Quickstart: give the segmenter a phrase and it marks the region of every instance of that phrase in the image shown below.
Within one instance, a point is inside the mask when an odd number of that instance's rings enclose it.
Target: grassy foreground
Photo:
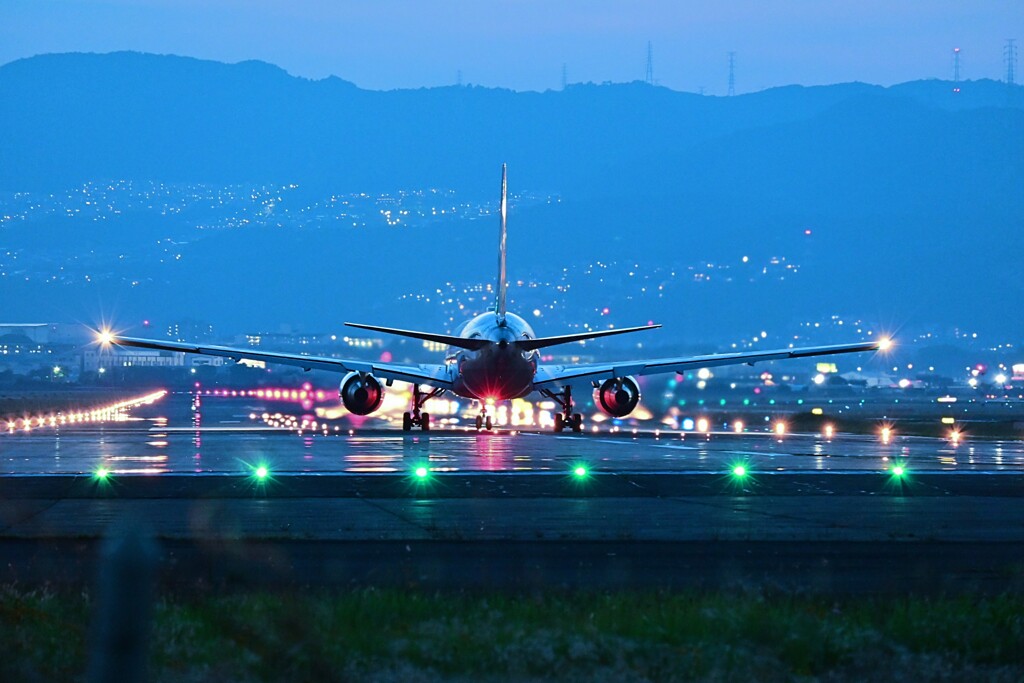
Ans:
[[[745,593],[647,592],[558,593],[528,596],[430,593],[370,589],[342,592],[258,593],[167,597],[157,602],[151,650],[151,681],[422,681],[445,680],[474,681],[578,681],[793,680],[1024,681],[1024,600],[1023,596],[934,598],[842,598]],[[82,680],[86,662],[90,605],[89,594],[0,588],[0,681]]]

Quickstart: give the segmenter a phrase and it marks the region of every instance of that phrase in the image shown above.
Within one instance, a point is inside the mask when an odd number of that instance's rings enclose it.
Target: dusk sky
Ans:
[[[558,2],[548,0],[419,2],[391,0],[371,2],[306,2],[295,0],[0,0],[0,63],[48,52],[131,50],[175,54],[231,62],[255,58],[279,65],[294,75],[315,78],[337,75],[370,90],[452,84],[461,69],[463,82],[522,90],[559,88],[563,62],[570,81],[626,81],[644,78],[647,40],[653,43],[655,79],[672,89],[725,94],[728,52],[735,51],[737,93],[794,83],[812,85],[858,80],[885,85],[923,78],[951,78],[953,47],[962,48],[962,78],[1003,78],[1005,38],[1024,37],[1024,3],[1020,0],[809,0],[694,3],[675,0]]]

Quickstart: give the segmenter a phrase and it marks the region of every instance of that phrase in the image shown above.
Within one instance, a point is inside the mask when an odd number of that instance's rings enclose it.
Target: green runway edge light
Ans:
[[[906,474],[906,470],[904,466],[900,465],[895,465],[892,469],[892,475],[898,478],[902,477]]]
[[[103,467],[99,467],[94,473],[94,475],[97,480],[104,481],[110,476],[110,472],[107,468]]]
[[[252,467],[252,479],[258,484],[264,484],[271,479],[271,471],[268,465],[264,464],[260,464]]]
[[[573,473],[576,478],[584,478],[588,475],[588,471],[586,467],[580,465],[573,468]]]
[[[424,466],[417,466],[414,470],[414,474],[417,479],[421,480],[425,480],[430,474],[428,468]]]
[[[740,478],[747,476],[747,468],[743,465],[738,465],[732,468],[732,473],[733,475]]]

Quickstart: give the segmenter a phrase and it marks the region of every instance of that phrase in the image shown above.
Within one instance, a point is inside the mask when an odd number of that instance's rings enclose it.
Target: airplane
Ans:
[[[422,411],[427,400],[448,393],[479,401],[484,410],[476,417],[476,429],[492,429],[491,417],[486,412],[486,403],[524,397],[535,392],[555,402],[561,410],[554,417],[554,432],[583,432],[583,416],[574,410],[573,385],[589,383],[593,386],[594,403],[607,415],[618,418],[628,416],[640,402],[640,387],[635,377],[660,373],[681,373],[693,369],[785,359],[886,350],[892,342],[888,339],[837,345],[729,353],[698,356],[564,365],[542,365],[539,361],[539,349],[587,340],[660,328],[658,324],[542,337],[537,336],[525,319],[506,310],[508,284],[506,266],[507,226],[507,168],[502,166],[497,286],[493,308],[468,320],[450,335],[346,322],[349,327],[440,343],[449,347],[444,364],[406,364],[378,361],[352,360],[216,346],[208,346],[120,336],[106,329],[97,337],[101,344],[227,357],[237,362],[252,361],[297,366],[304,369],[345,373],[339,385],[339,397],[346,409],[356,415],[370,415],[382,405],[385,391],[395,380],[413,384],[411,411],[403,413],[403,431],[417,427],[426,432],[432,427],[429,413]]]

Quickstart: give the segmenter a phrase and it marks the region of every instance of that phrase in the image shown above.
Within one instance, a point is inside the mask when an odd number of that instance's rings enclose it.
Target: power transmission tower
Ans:
[[[735,96],[735,58],[736,52],[731,51],[728,53],[729,59],[729,64],[728,85],[727,96]]]
[[[955,94],[960,93],[960,48],[953,48],[954,70],[953,78],[954,82],[953,93]]]
[[[1013,86],[1015,82],[1015,71],[1017,56],[1017,52],[1016,39],[1008,38],[1004,49],[1004,60],[1006,64],[1006,82],[1009,86]]]
[[[645,82],[650,85],[654,85],[653,68],[653,56],[652,43],[648,40],[647,47],[647,56],[645,78]]]
[[[1006,63],[1006,82],[1007,86],[1006,95],[1008,106],[1012,106],[1015,101],[1015,74],[1017,55],[1016,39],[1008,38],[1004,49],[1004,59]]]

